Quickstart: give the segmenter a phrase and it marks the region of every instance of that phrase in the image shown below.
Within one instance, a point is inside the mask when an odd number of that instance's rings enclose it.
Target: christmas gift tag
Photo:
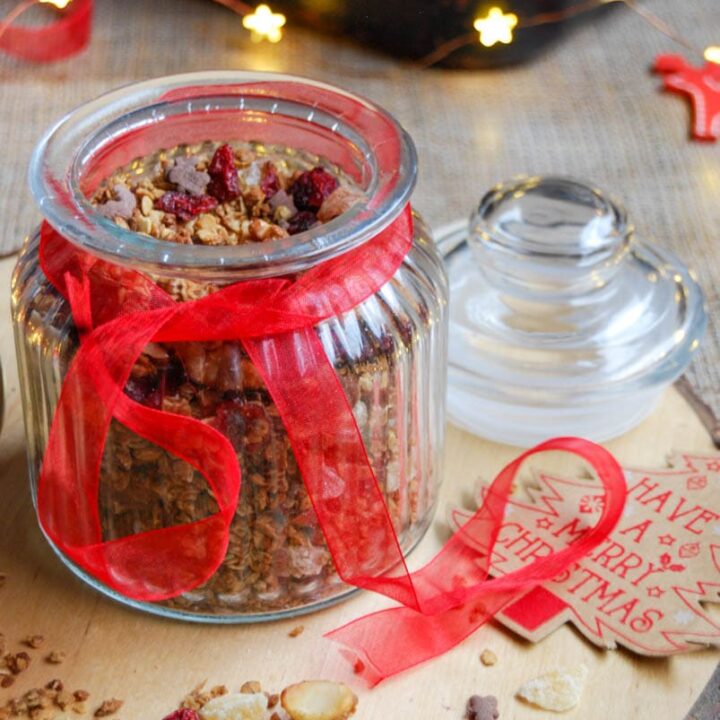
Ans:
[[[673,468],[659,470],[625,469],[629,496],[621,520],[605,542],[566,572],[525,595],[495,617],[500,622],[531,641],[539,641],[565,622],[572,622],[593,644],[610,649],[620,645],[644,655],[667,655],[692,650],[704,645],[720,645],[720,625],[712,620],[702,603],[720,602],[720,456],[680,454],[673,458]],[[514,493],[492,554],[491,575],[502,576],[572,543],[596,521],[606,499],[594,479],[560,477],[541,472]],[[450,512],[450,522],[457,531],[471,514],[456,508]],[[480,485],[479,500],[485,496],[486,486]]]

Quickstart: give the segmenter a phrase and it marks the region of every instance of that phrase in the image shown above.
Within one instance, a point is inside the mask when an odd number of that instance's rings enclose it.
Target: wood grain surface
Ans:
[[[647,70],[656,54],[678,49],[624,10],[578,28],[544,58],[521,68],[487,72],[420,71],[347,42],[291,27],[280,45],[252,45],[234,15],[204,0],[99,0],[93,43],[82,57],[39,68],[0,58],[0,113],[5,149],[0,176],[0,249],[14,249],[39,218],[27,191],[26,168],[31,149],[46,126],[75,105],[117,85],[155,75],[211,68],[270,70],[303,74],[342,85],[384,104],[409,129],[418,146],[421,172],[414,204],[435,226],[465,215],[493,182],[521,173],[563,173],[590,179],[624,199],[642,235],[673,249],[695,267],[708,298],[710,329],[705,347],[690,372],[691,381],[717,413],[720,406],[720,305],[718,289],[720,203],[720,145],[689,142],[688,107],[680,97],[658,93],[660,81]],[[236,687],[244,680],[258,679],[270,690],[309,676],[342,676],[344,667],[322,633],[383,603],[364,593],[342,605],[301,620],[244,627],[203,627],[151,618],[116,605],[77,582],[48,549],[38,529],[27,486],[21,414],[9,317],[9,278],[14,259],[0,261],[0,327],[7,407],[0,448],[0,570],[9,576],[0,593],[0,629],[12,643],[29,633],[44,633],[48,647],[68,652],[68,662],[56,669],[36,660],[12,692],[61,676],[70,686],[87,688],[97,701],[113,695],[127,700],[119,720],[153,720],[172,708],[185,691],[204,678]],[[535,647],[494,626],[485,628],[447,656],[362,695],[358,717],[381,720],[459,718],[470,693],[494,693],[500,700],[501,720],[549,717],[512,699],[520,682],[559,663],[584,661],[592,670],[581,707],[563,716],[569,719],[632,718],[639,720],[681,720],[689,712],[717,665],[717,652],[705,651],[665,660],[642,660],[626,652],[600,652],[567,627]],[[660,465],[671,449],[710,450],[709,436],[682,397],[672,389],[654,415],[626,437],[609,445],[623,463]],[[517,451],[486,443],[450,428],[442,505],[466,500],[477,475],[490,476]],[[656,0],[651,7],[701,46],[720,42],[720,11],[716,0]],[[415,564],[433,552],[445,537],[442,506],[435,524],[413,558]],[[718,706],[708,699],[691,711],[697,720],[718,720]],[[500,658],[494,668],[482,668],[477,655],[489,646]],[[300,622],[306,631],[292,640],[286,633]],[[0,689],[0,703],[13,693]],[[2,0],[0,11],[15,3]]]

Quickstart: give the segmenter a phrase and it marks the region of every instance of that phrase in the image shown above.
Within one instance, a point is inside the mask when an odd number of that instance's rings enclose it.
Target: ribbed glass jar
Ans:
[[[31,169],[31,186],[45,218],[72,243],[102,258],[162,280],[223,286],[249,279],[297,275],[372,238],[398,216],[407,203],[415,181],[415,152],[409,137],[388,114],[366,101],[329,86],[293,77],[232,72],[191,74],[158,79],[117,90],[75,110],[49,131],[36,150]],[[160,397],[161,409],[171,413],[179,396],[204,398],[192,412],[207,423],[222,402],[230,397],[238,417],[227,435],[236,450],[244,481],[225,560],[209,581],[188,593],[157,603],[133,601],[102,585],[54,548],[67,565],[95,587],[121,601],[155,613],[195,620],[239,622],[274,618],[315,609],[352,591],[339,579],[301,477],[286,430],[273,401],[239,341],[203,341],[181,349],[155,342],[139,360],[160,363],[159,373],[182,372],[182,381]],[[413,246],[397,273],[375,294],[344,315],[324,320],[315,329],[346,393],[403,550],[407,553],[428,529],[437,501],[444,430],[447,285],[443,267],[425,223],[415,214]],[[213,247],[172,244],[133,233],[102,218],[87,201],[97,185],[115,169],[162,147],[207,141],[248,141],[293,147],[314,154],[346,173],[365,193],[368,201],[326,224],[289,238],[237,246]],[[205,480],[192,467],[113,420],[103,454],[98,502],[104,541],[204,518],[217,507]],[[37,231],[27,240],[13,277],[12,300],[33,496],[63,379],[78,347],[78,335],[68,306],[40,269]],[[181,364],[190,355],[201,365],[192,372]]]

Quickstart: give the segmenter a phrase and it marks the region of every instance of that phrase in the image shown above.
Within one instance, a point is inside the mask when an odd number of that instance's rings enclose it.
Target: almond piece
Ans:
[[[214,698],[206,703],[200,711],[200,717],[204,720],[263,720],[267,706],[267,696],[263,693],[231,693]]]
[[[283,707],[293,720],[345,720],[355,712],[358,700],[356,695],[345,684],[329,681],[304,681],[286,688],[281,693],[281,703]]]
[[[573,668],[559,668],[528,681],[521,686],[516,694],[520,698],[540,708],[560,712],[570,710],[579,703],[585,681],[589,671],[585,665],[581,664]]]

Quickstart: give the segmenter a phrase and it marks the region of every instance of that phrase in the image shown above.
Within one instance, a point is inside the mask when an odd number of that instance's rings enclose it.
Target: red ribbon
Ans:
[[[340,577],[348,584],[384,594],[404,606],[365,617],[329,634],[363,659],[366,677],[371,684],[450,649],[506,604],[559,573],[606,538],[620,517],[625,497],[623,472],[609,453],[592,443],[572,438],[552,440],[524,454],[500,473],[480,510],[425,568],[410,575],[350,406],[334,370],[313,327],[323,320],[347,312],[378,291],[396,273],[412,244],[412,218],[409,206],[390,226],[359,247],[319,265],[295,279],[277,278],[239,282],[196,301],[177,303],[143,274],[105,262],[76,248],[45,223],[41,231],[40,261],[44,273],[70,304],[81,345],[66,375],[50,433],[38,486],[38,512],[43,529],[61,551],[100,582],[135,600],[156,601],[174,597],[204,583],[223,562],[242,481],[234,449],[220,432],[197,420],[148,408],[131,400],[123,391],[134,363],[148,342],[240,340],[279,409],[310,498]],[[513,479],[526,456],[546,450],[564,450],[580,455],[594,468],[607,493],[601,521],[572,546],[505,577],[488,581],[489,557],[476,547],[492,548],[499,530]],[[101,457],[112,418],[189,463],[205,477],[218,503],[218,513],[202,520],[103,542],[97,499]]]
[[[90,40],[93,9],[93,0],[71,0],[71,3],[58,20],[39,27],[25,26],[13,24],[7,27],[0,21],[0,50],[19,59],[36,62],[50,62],[63,59],[78,53],[84,49]]]

